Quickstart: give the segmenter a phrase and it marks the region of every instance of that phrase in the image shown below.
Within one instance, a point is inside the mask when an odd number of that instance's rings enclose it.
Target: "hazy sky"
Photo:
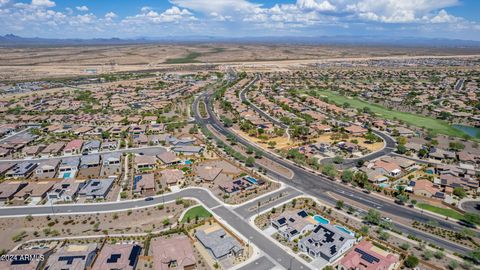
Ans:
[[[0,34],[12,33],[21,36],[58,38],[139,37],[189,36],[194,35],[231,37],[254,36],[278,36],[367,35],[385,37],[432,37],[480,40],[480,0],[280,0],[113,0],[0,0]]]

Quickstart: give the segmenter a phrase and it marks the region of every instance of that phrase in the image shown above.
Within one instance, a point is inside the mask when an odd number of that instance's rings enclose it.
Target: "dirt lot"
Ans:
[[[139,233],[158,230],[167,227],[176,222],[185,208],[195,203],[191,201],[184,200],[184,204],[170,203],[160,207],[153,207],[136,210],[113,213],[86,215],[56,215],[36,217],[8,218],[4,218],[0,219],[0,237],[1,249],[10,249],[19,244],[27,240],[38,238],[59,237],[64,237],[80,235],[101,235],[106,232],[113,233]],[[168,218],[169,224],[165,227],[163,221]]]
[[[297,65],[302,63],[298,61],[314,61],[318,59],[339,58],[355,58],[395,56],[400,57],[416,55],[452,55],[475,54],[479,52],[472,49],[448,49],[374,47],[326,46],[290,45],[230,44],[202,44],[196,45],[174,44],[148,44],[146,45],[88,46],[13,48],[0,48],[0,80],[25,79],[87,75],[86,69],[96,68],[98,73],[105,73],[121,71],[147,70],[152,68],[169,67],[168,63],[193,63],[200,65],[205,62],[212,63],[238,62],[245,68],[261,69],[268,68],[268,64],[262,68],[264,61],[272,61],[280,69],[283,61],[289,61],[288,65]],[[242,64],[251,62],[251,67]]]

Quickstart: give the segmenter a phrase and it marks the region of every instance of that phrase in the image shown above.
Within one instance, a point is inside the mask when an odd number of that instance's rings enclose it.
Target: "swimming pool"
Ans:
[[[345,228],[341,226],[336,225],[335,227],[336,227],[340,230],[344,232],[353,236],[354,236],[354,233]]]
[[[191,165],[192,163],[192,161],[190,160],[185,160],[184,163],[186,165]]]
[[[316,219],[314,220],[321,224],[329,224],[330,222],[329,220],[319,215],[316,215],[312,218]]]
[[[378,185],[378,186],[384,188],[389,187],[389,184],[387,183],[381,183],[379,184]]]
[[[71,177],[71,172],[67,172],[63,174],[63,178],[66,179],[72,178]]]
[[[254,178],[250,176],[248,176],[244,178],[248,179],[246,180],[253,184],[258,184],[258,181]]]

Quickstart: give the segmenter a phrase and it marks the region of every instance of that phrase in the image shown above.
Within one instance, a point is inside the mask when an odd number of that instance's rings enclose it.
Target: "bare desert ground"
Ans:
[[[173,64],[180,65],[196,66],[214,63],[230,63],[234,65],[251,65],[257,63],[261,65],[268,63],[279,65],[302,63],[326,59],[352,58],[393,57],[467,55],[480,54],[480,50],[471,48],[418,48],[396,47],[374,47],[286,45],[236,44],[202,44],[198,45],[174,44],[149,44],[145,45],[91,46],[0,48],[0,81],[11,80],[25,80],[86,75],[94,69],[98,73],[146,70],[169,67]]]

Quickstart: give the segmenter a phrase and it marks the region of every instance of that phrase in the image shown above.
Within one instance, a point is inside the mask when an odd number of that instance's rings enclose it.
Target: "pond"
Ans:
[[[476,138],[480,138],[480,128],[478,128],[470,126],[456,124],[451,126],[458,130],[459,130],[471,136],[472,137]]]

